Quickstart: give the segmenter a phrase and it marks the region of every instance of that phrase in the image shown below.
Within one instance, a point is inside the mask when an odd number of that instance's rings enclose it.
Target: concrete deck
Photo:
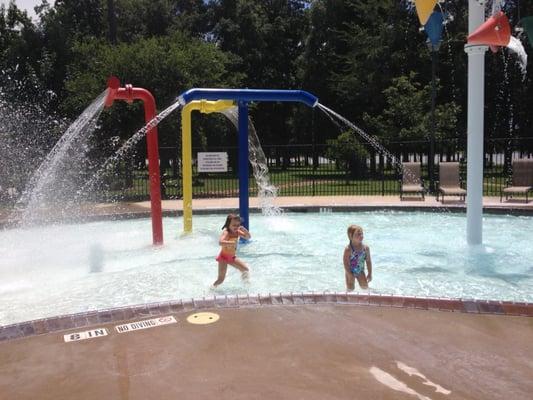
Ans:
[[[466,203],[451,197],[443,203],[439,202],[433,197],[428,196],[425,201],[415,198],[410,198],[402,201],[396,196],[305,196],[301,197],[277,197],[273,203],[278,206],[289,209],[331,207],[335,209],[376,209],[383,208],[439,210],[466,211]],[[498,197],[485,197],[483,205],[485,211],[490,211],[506,213],[512,213],[516,211],[529,212],[533,214],[533,202],[526,203],[521,200],[511,200],[500,202]],[[193,199],[193,211],[239,209],[239,198],[222,198],[218,199]],[[113,210],[122,211],[131,210],[131,212],[147,212],[150,208],[150,201],[132,203],[102,204],[97,205],[95,209],[101,212]],[[163,211],[169,213],[181,212],[183,205],[182,200],[162,200]],[[260,206],[258,198],[251,197],[250,202],[250,208],[258,210]]]
[[[143,330],[119,333],[113,327],[119,323],[95,325],[109,329],[107,336],[81,341],[65,343],[63,337],[66,331],[0,342],[0,399],[30,399],[228,399],[432,399],[530,399],[533,391],[533,318],[368,306],[329,304],[212,309],[221,318],[211,325],[191,325],[185,318],[194,311],[173,312],[178,323]],[[88,328],[78,328],[67,332],[79,332]]]

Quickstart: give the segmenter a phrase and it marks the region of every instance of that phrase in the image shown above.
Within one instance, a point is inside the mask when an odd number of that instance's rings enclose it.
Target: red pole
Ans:
[[[163,239],[162,212],[161,199],[160,178],[157,125],[148,130],[146,135],[147,139],[148,164],[150,188],[151,212],[153,245],[163,245]],[[141,88],[135,88],[130,85],[120,88],[120,81],[115,77],[109,77],[108,82],[109,93],[105,103],[106,107],[110,107],[114,100],[124,100],[130,103],[134,100],[142,100],[144,104],[145,117],[146,124],[156,116],[156,106],[154,97],[148,90]]]

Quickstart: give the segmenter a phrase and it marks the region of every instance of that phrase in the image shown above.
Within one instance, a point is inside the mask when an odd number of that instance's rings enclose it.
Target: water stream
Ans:
[[[526,77],[527,71],[527,61],[528,57],[523,45],[521,41],[515,37],[511,36],[509,44],[508,43],[507,48],[518,56],[518,64],[522,73],[522,80],[524,81]]]
[[[370,135],[350,121],[341,115],[320,103],[318,103],[317,107],[342,131],[348,127],[349,128],[361,137],[377,151],[387,157],[398,170],[400,173],[404,172],[401,162],[389,151],[382,145],[376,137]]]
[[[408,176],[411,182],[417,182],[421,177],[414,176],[413,172],[405,167],[404,169],[402,162],[383,146],[376,137],[369,134],[341,115],[322,104],[318,103],[317,107],[328,116],[329,119],[342,131],[348,127],[362,138],[369,144],[379,153],[388,158],[392,164],[402,176]],[[450,207],[444,207],[442,204],[439,210],[447,213],[451,213]]]
[[[249,160],[252,167],[253,173],[258,189],[258,197],[263,215],[268,215],[272,216],[282,214],[282,210],[273,203],[277,195],[277,188],[271,184],[269,177],[269,172],[266,157],[264,153],[251,118],[248,119],[248,134],[249,156]],[[232,107],[221,112],[235,125],[238,130],[238,107]]]
[[[50,111],[50,103],[56,95],[52,92],[43,92],[39,97],[27,95],[24,91],[24,83],[10,78],[8,72],[0,70],[0,79],[8,82],[12,85],[0,86],[0,198],[7,201],[7,205],[14,205],[20,196],[36,168],[46,157],[59,137],[67,128],[69,124],[67,120]]]
[[[118,161],[120,161],[128,152],[132,150],[139,141],[145,136],[148,131],[158,125],[160,122],[177,109],[181,108],[182,104],[178,101],[176,101],[160,113],[147,123],[125,142],[122,145],[113,155],[109,157],[97,171],[76,193],[75,200],[79,200],[85,193],[94,188],[96,184],[100,182],[102,178],[106,176],[106,174],[114,172],[114,167]]]
[[[53,206],[54,202],[59,201],[74,191],[74,187],[77,183],[75,178],[79,178],[84,170],[84,163],[90,135],[96,127],[96,123],[103,108],[107,93],[107,89],[95,99],[67,129],[41,164],[33,174],[28,183],[25,190],[16,205],[15,212],[19,213],[19,220],[24,224],[31,224],[36,218],[43,219],[43,209]],[[64,163],[68,157],[69,165]]]

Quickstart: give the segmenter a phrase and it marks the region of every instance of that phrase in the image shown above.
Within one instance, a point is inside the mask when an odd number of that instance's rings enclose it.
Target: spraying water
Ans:
[[[249,160],[252,166],[254,176],[258,189],[258,196],[263,215],[273,216],[282,214],[282,210],[278,207],[274,205],[274,201],[277,196],[277,189],[270,181],[266,157],[263,151],[256,130],[250,118],[248,124],[248,130]],[[238,107],[232,107],[221,112],[235,125],[238,130]]]
[[[376,150],[388,158],[399,173],[410,178],[411,181],[416,181],[418,177],[415,176],[409,169],[405,169],[400,159],[399,160],[379,142],[377,138],[369,134],[341,115],[319,103],[318,104],[319,109],[325,113],[334,124],[338,126],[341,130],[348,127],[354,131]],[[449,208],[441,206],[439,209],[448,213],[452,212]],[[345,126],[340,125],[339,121],[343,123]]]
[[[527,54],[520,40],[513,36],[511,36],[509,44],[507,46],[510,50],[518,56],[518,61],[522,74],[523,80],[525,80],[527,69]],[[493,0],[491,6],[486,8],[487,17],[495,15],[503,9],[506,4],[506,0]]]
[[[23,224],[34,222],[37,217],[41,218],[43,209],[50,206],[53,201],[72,191],[72,184],[68,181],[62,181],[58,186],[57,181],[66,175],[64,160],[68,157],[71,161],[75,161],[79,168],[83,163],[83,159],[88,149],[87,145],[90,134],[96,127],[96,123],[103,108],[107,93],[107,89],[97,97],[68,128],[38,168],[33,174],[16,206],[19,212],[22,208],[21,219]]]
[[[508,43],[507,48],[518,56],[518,63],[520,67],[522,74],[522,80],[525,80],[527,71],[527,63],[528,57],[523,45],[521,41],[515,37],[511,36],[509,44]]]
[[[506,146],[505,156],[505,160],[504,164],[506,172],[510,177],[512,170],[512,159],[513,147],[514,125],[514,109],[511,94],[509,78],[508,61],[506,55],[502,53],[502,57],[504,69],[504,75],[503,86],[500,91],[502,100],[505,101],[506,106],[504,107],[509,111],[507,125],[509,130],[508,131]],[[507,93],[505,97],[504,93],[504,88],[507,89]]]
[[[0,71],[0,80],[9,83],[0,87],[0,196],[14,204],[18,199],[25,186],[35,169],[44,159],[59,137],[68,128],[68,122],[62,118],[49,111],[49,103],[54,100],[55,94],[50,91],[41,91],[39,96],[26,95],[24,81],[18,81],[10,78],[8,72]]]
[[[505,0],[493,0],[492,3],[491,11],[491,15],[495,15],[497,13],[502,10],[502,8],[505,4]],[[488,12],[488,8],[487,6],[487,10]]]
[[[384,155],[390,159],[393,164],[399,171],[399,172],[403,172],[403,168],[400,161],[382,145],[379,143],[378,139],[370,135],[347,119],[329,108],[319,103],[318,106],[321,111],[325,113],[332,122],[342,130],[343,128],[339,123],[339,121],[343,123],[346,127],[348,127],[355,132],[374,148],[376,150]]]
[[[79,199],[84,194],[94,187],[105,175],[107,173],[112,172],[115,165],[120,160],[146,135],[147,131],[155,127],[156,126],[171,113],[182,106],[180,102],[176,101],[156,116],[140,129],[121,146],[112,156],[108,158],[93,176],[77,191],[75,199]]]

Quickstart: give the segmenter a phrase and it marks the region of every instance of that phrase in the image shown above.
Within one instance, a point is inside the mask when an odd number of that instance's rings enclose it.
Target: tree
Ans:
[[[385,108],[380,115],[374,116],[365,113],[363,117],[366,123],[386,141],[417,140],[426,140],[431,132],[430,116],[429,112],[430,106],[430,85],[424,86],[416,80],[417,75],[414,71],[408,75],[394,78],[391,86],[383,91],[386,104]],[[454,138],[455,134],[455,128],[459,111],[459,106],[451,102],[437,105],[435,114],[436,120],[436,139]]]
[[[213,30],[213,39],[220,49],[235,55],[238,62],[234,65],[235,71],[243,74],[242,86],[251,88],[300,89],[301,87],[297,74],[297,62],[304,49],[303,36],[307,28],[306,9],[309,1],[293,0],[272,0],[259,2],[251,0],[219,0],[212,2],[214,23]],[[271,143],[287,143],[293,134],[290,130],[290,122],[292,118],[292,110],[290,105],[284,104],[261,103],[251,111],[255,124],[262,140]]]
[[[41,43],[39,35],[26,12],[18,9],[15,3],[11,1],[7,8],[1,3],[0,8],[0,89],[4,87],[4,92],[10,92],[13,96],[6,99],[13,101],[22,101],[35,98],[40,95],[41,87],[41,66],[39,62]],[[11,92],[7,89],[15,89],[16,84],[16,91]]]
[[[68,78],[65,84],[68,95],[60,105],[63,112],[73,116],[99,94],[105,87],[105,81],[110,74],[119,77],[123,83],[132,83],[136,86],[150,90],[155,97],[160,110],[174,102],[181,92],[191,87],[234,86],[238,85],[238,76],[228,72],[232,64],[232,58],[218,50],[215,45],[206,43],[177,32],[169,38],[157,37],[142,39],[132,43],[120,43],[114,46],[103,40],[94,40],[77,43],[73,50],[76,61],[69,66]],[[131,106],[117,104],[103,117],[106,128],[106,137],[119,136],[126,140],[144,121],[140,103],[135,103]],[[178,142],[180,127],[179,113],[175,113],[159,126],[161,144],[173,145]],[[213,136],[218,133],[212,129]]]
[[[328,140],[327,158],[335,160],[337,169],[346,172],[345,178],[346,180],[346,184],[348,184],[350,178],[360,178],[365,176],[367,168],[366,167],[366,161],[369,155],[363,145],[357,140],[355,132],[351,131],[342,132],[336,139]]]

